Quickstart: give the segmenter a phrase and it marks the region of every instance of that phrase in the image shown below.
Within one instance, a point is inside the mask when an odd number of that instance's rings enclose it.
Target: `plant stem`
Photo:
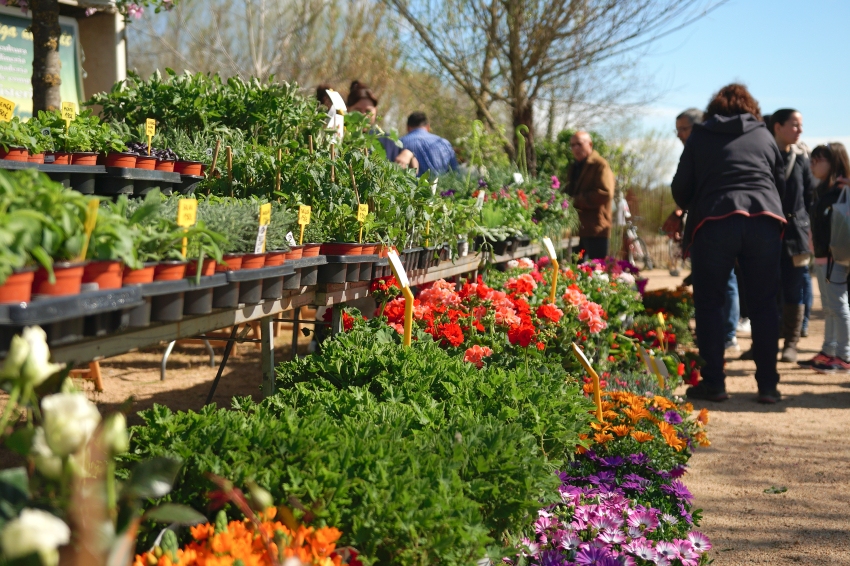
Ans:
[[[117,513],[116,485],[115,478],[115,471],[116,467],[114,459],[110,458],[107,464],[105,479],[107,498],[107,504],[109,512],[109,515],[113,521],[116,519]]]
[[[0,418],[0,436],[5,435],[5,430],[12,412],[16,409],[18,400],[21,392],[21,388],[19,384],[16,384],[11,391],[9,399],[3,412],[2,418]]]

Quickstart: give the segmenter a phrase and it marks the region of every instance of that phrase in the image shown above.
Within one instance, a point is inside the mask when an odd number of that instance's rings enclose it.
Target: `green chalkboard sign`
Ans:
[[[25,119],[32,115],[32,87],[31,83],[33,55],[32,33],[28,30],[32,20],[18,11],[2,8],[0,12],[0,96],[15,102],[15,115]],[[78,105],[83,95],[80,64],[78,28],[75,19],[60,17],[61,34],[59,50],[61,65],[61,96],[63,101],[71,101]]]

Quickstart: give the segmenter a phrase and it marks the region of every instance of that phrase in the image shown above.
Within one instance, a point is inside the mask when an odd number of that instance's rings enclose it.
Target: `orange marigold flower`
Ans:
[[[709,413],[707,408],[702,408],[697,417],[696,421],[702,425],[708,424],[709,420]]]
[[[699,444],[701,446],[706,447],[711,445],[711,443],[708,438],[706,434],[704,432],[700,432],[695,435],[695,439]]]
[[[583,386],[584,393],[588,394],[592,394],[594,390],[594,387],[592,383],[585,383]]]
[[[648,410],[644,408],[628,408],[623,410],[623,413],[634,423],[638,423],[641,419],[648,418],[651,416]]]
[[[619,425],[611,428],[612,433],[613,432],[618,436],[622,437],[628,435],[631,430],[631,427],[624,425]]]
[[[687,413],[693,412],[694,408],[692,404],[693,403],[688,402],[684,404],[684,411],[689,412]]]
[[[654,438],[651,434],[641,431],[633,431],[631,434],[632,438],[633,438],[640,443],[648,442]]]
[[[594,435],[594,439],[597,444],[603,444],[606,442],[614,439],[613,435],[606,433],[598,433]]]

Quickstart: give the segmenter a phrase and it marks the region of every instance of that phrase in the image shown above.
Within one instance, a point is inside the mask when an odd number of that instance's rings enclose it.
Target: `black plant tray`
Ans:
[[[289,264],[285,263],[284,265],[278,266],[232,271],[226,272],[228,284],[239,283],[238,303],[243,304],[258,304],[264,297],[264,286],[266,280],[274,280],[278,281],[282,284],[283,276],[293,274],[294,270]]]
[[[204,180],[205,176],[199,176],[180,174],[181,180],[181,184],[178,186],[175,182],[175,190],[185,195],[193,194],[199,183]]]
[[[187,307],[187,294],[189,298],[188,314],[204,314],[204,298],[210,291],[227,284],[226,276],[222,274],[216,274],[212,276],[201,277],[196,285],[194,277],[170,281],[156,281],[151,283],[130,287],[137,287],[146,301],[131,313],[131,326],[138,327],[147,326],[151,321],[166,322],[175,322],[181,320]]]
[[[40,298],[27,303],[5,305],[2,324],[9,324],[21,326],[42,325],[69,319],[94,315],[106,312],[127,309],[140,305],[143,301],[142,295],[139,289],[134,287],[125,287],[120,289],[89,292],[71,296]]]
[[[108,167],[104,169],[107,175],[97,178],[96,189],[97,194],[111,195],[130,194],[137,196],[142,196],[155,188],[159,188],[164,194],[170,194],[173,184],[181,182],[180,174],[171,172],[130,168]]]
[[[37,168],[39,164],[26,162],[14,161],[0,159],[0,169],[13,170],[20,170],[33,168]]]

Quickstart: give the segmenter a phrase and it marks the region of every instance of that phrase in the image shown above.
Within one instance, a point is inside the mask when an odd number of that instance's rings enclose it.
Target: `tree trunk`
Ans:
[[[57,110],[61,107],[60,78],[61,64],[59,54],[59,43],[61,32],[59,24],[59,5],[58,0],[31,0],[29,5],[32,11],[33,57],[33,72],[32,76],[33,98],[33,115],[40,110]]]
[[[525,125],[528,129],[528,133],[526,136],[526,157],[529,175],[533,176],[536,175],[536,154],[534,145],[535,139],[535,135],[533,115],[533,103],[525,97],[516,101],[512,117],[513,121],[514,135],[516,137],[516,128],[521,125]],[[514,142],[514,147],[518,147],[519,138],[515,137]]]

